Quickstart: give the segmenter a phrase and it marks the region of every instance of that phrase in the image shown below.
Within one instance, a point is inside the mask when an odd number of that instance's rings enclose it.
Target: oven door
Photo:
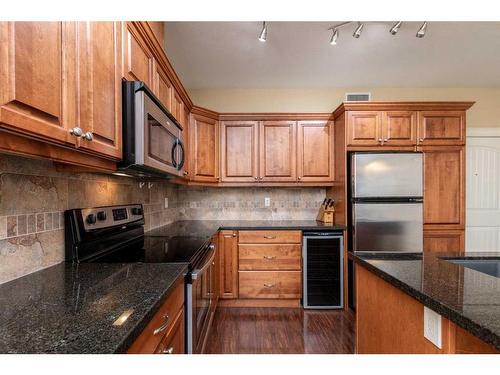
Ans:
[[[169,118],[157,104],[143,91],[136,92],[136,123],[141,124],[144,132],[143,149],[141,155],[144,166],[164,172],[181,176],[184,157],[184,148],[180,137],[181,131]],[[142,111],[137,109],[142,108]]]
[[[187,342],[188,346],[187,353],[201,353],[208,333],[215,296],[215,247],[211,244],[209,250],[200,268],[194,270],[191,274],[191,283],[187,284],[188,315]]]

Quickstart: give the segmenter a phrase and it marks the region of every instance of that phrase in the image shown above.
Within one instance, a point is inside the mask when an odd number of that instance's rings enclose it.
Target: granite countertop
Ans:
[[[112,264],[86,263],[75,265],[67,263],[61,263],[51,267],[1,285],[0,294],[0,353],[107,353],[124,352],[142,331],[168,295],[172,286],[183,274],[187,268],[187,264],[147,263]],[[129,317],[121,327],[112,325],[126,311],[132,311]]]
[[[399,254],[350,253],[349,257],[357,263],[430,308],[484,341],[500,349],[500,279],[478,271],[448,262],[444,258],[450,258],[465,257],[473,259],[500,258],[500,253],[467,253],[463,255],[457,252],[447,253]]]
[[[151,230],[146,233],[147,236],[190,236],[208,238],[212,236],[219,230],[263,230],[267,229],[276,230],[315,230],[342,231],[347,228],[342,225],[337,225],[327,224],[313,220],[288,220],[282,221],[268,220],[256,221],[234,220],[189,220],[187,221],[177,221],[167,225]]]

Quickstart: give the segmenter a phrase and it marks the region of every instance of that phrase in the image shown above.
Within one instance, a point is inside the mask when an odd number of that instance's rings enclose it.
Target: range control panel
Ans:
[[[135,205],[114,206],[100,207],[94,208],[82,209],[81,212],[84,228],[87,231],[98,229],[102,229],[119,225],[124,225],[144,219],[144,211],[141,204],[133,204]]]

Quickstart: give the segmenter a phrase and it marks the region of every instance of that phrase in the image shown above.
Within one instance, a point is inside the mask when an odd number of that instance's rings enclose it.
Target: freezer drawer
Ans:
[[[353,217],[354,223],[354,251],[375,251],[398,252],[422,252],[423,244],[422,203],[354,203]]]
[[[386,197],[420,197],[423,195],[422,190],[422,153],[356,153],[352,155],[353,198]]]

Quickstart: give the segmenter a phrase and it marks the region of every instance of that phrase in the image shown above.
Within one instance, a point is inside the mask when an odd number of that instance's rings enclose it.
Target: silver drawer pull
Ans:
[[[274,287],[274,284],[264,284],[265,289],[266,288],[270,288]]]
[[[153,335],[156,335],[163,331],[168,327],[169,321],[169,315],[167,314],[164,315],[165,322],[164,324],[157,328],[153,331]]]
[[[173,354],[174,352],[174,348],[172,347],[169,348],[162,351],[162,354]]]
[[[276,236],[264,236],[264,238],[269,239],[276,239]]]
[[[267,260],[271,260],[275,259],[275,256],[270,256],[264,255],[263,258]]]

